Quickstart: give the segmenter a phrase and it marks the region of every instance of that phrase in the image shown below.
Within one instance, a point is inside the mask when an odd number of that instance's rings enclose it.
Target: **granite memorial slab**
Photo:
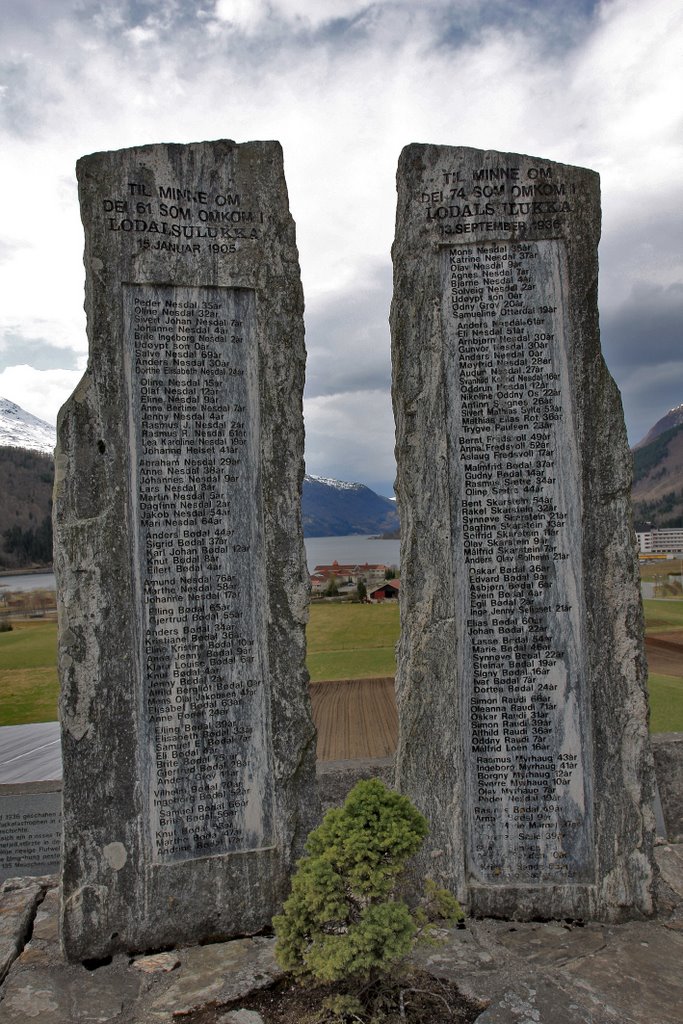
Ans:
[[[287,890],[289,874],[315,813],[315,742],[304,669],[307,577],[299,510],[303,462],[302,394],[305,363],[303,305],[297,249],[278,142],[223,142],[148,146],[84,157],[77,168],[85,236],[86,304],[90,348],[88,370],[59,417],[54,510],[64,791],[62,939],[70,959],[105,957],[120,949],[142,951],[215,937],[254,933],[269,923]]]
[[[652,911],[653,769],[649,746],[642,616],[630,503],[631,465],[619,395],[600,353],[597,299],[600,205],[598,176],[594,172],[524,155],[414,144],[404,149],[399,162],[392,324],[399,505],[402,527],[401,633],[397,687],[400,726],[396,783],[428,815],[432,831],[422,867],[457,892],[473,913],[494,916],[617,919]]]

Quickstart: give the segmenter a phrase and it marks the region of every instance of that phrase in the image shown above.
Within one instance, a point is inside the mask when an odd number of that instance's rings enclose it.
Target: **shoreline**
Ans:
[[[47,566],[27,568],[0,570],[0,578],[10,576],[34,575],[41,574],[50,573],[54,571],[52,563]]]

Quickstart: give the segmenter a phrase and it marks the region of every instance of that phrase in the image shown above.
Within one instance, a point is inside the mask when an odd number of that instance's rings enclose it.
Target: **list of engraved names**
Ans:
[[[123,288],[131,418],[132,509],[137,547],[133,557],[140,613],[141,743],[149,839],[154,860],[165,862],[265,847],[271,842],[271,777],[268,759],[267,665],[263,603],[265,579],[260,493],[259,412],[254,292],[248,289],[128,285]]]
[[[589,880],[592,870],[590,767],[582,635],[585,612],[582,585],[580,466],[573,419],[563,306],[567,275],[563,242],[549,240],[534,242],[487,242],[443,248],[443,319],[446,353],[452,506],[456,552],[457,613],[463,626],[458,652],[465,726],[469,871],[475,880],[488,883],[575,882]]]

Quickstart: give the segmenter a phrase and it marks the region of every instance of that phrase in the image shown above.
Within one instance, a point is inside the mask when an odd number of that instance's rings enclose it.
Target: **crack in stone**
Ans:
[[[50,887],[48,884],[37,884],[41,886],[18,921],[18,931],[14,937],[14,952],[10,954],[4,963],[0,962],[0,1002],[3,997],[3,985],[13,965],[22,953],[32,937],[36,917],[38,909],[43,902]],[[17,885],[16,889],[3,888],[2,895],[18,891],[21,887]]]

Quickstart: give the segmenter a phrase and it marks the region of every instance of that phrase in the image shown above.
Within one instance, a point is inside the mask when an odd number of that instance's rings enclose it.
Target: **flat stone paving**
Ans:
[[[464,930],[442,930],[442,944],[418,953],[417,960],[435,974],[455,980],[465,993],[486,1003],[477,1024],[681,1024],[683,1012],[683,845],[658,846],[660,912],[656,919],[622,925],[516,922],[472,919]],[[173,1024],[190,1011],[214,1002],[220,1004],[272,983],[280,974],[273,956],[273,939],[256,937],[138,957],[119,956],[91,971],[81,964],[66,964],[60,951],[57,933],[57,877],[8,880],[0,889],[0,969],[9,969],[0,990],[0,1024]],[[216,1022],[241,1021],[243,1016],[217,1013]],[[259,1024],[253,1012],[243,1021]]]

